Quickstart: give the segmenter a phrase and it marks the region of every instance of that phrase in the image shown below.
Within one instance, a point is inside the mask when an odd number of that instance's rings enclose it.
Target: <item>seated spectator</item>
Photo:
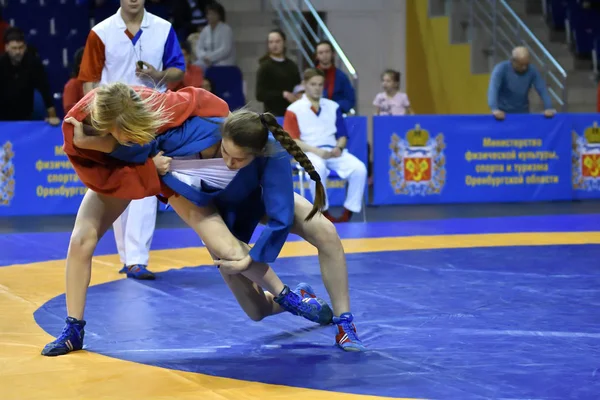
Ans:
[[[302,98],[289,106],[284,117],[284,128],[295,140],[313,164],[324,183],[329,175],[329,170],[335,171],[340,178],[347,180],[348,184],[347,196],[344,205],[345,209],[341,217],[336,219],[327,212],[328,206],[327,201],[324,210],[324,216],[334,222],[345,222],[349,221],[353,213],[359,213],[362,208],[367,172],[365,164],[346,150],[347,138],[347,132],[344,119],[339,105],[333,101],[323,98],[323,90],[325,78],[323,71],[316,69],[307,69],[304,74],[304,85],[305,93]],[[315,185],[312,179],[310,188],[314,199],[315,191]]]
[[[377,94],[374,100],[373,104],[376,108],[375,115],[407,115],[405,114],[415,115],[411,109],[409,100],[407,94],[400,91],[400,82],[401,76],[400,72],[389,69],[382,74],[382,87],[384,91]]]
[[[286,36],[280,29],[274,29],[268,35],[268,52],[259,61],[260,65],[257,74],[256,95],[258,100],[264,104],[264,112],[269,112],[277,116],[283,116],[288,106],[297,99],[293,92],[295,86],[299,84],[301,80],[297,64],[286,56]]]
[[[196,64],[200,66],[205,70],[211,66],[232,66],[236,64],[233,32],[230,26],[225,23],[225,11],[222,5],[218,3],[212,3],[207,6],[207,11],[206,16],[208,24],[202,31],[195,48]]]
[[[31,120],[34,109],[34,93],[36,89],[41,93],[47,112],[46,121],[53,125],[58,125],[60,121],[57,116],[45,69],[39,57],[28,52],[24,34],[20,29],[12,27],[6,30],[4,35],[5,53],[0,56],[0,121],[22,121]]]
[[[535,66],[530,64],[530,58],[529,51],[524,47],[517,47],[512,51],[512,55],[509,60],[501,62],[494,67],[491,75],[488,92],[488,104],[495,118],[499,120],[504,120],[506,113],[530,113],[528,93],[533,86],[543,101],[545,110],[543,114],[547,117],[552,117],[555,113],[545,82]]]
[[[70,80],[64,85],[62,100],[63,98],[63,107],[65,116],[69,111],[78,101],[84,97],[83,82],[78,79],[79,72],[84,52],[84,46],[75,52],[73,62],[73,68]]]
[[[325,72],[325,83],[323,96],[328,99],[332,100],[339,104],[343,114],[345,114],[351,111],[355,106],[355,91],[348,77],[340,70],[335,67],[334,58],[334,50],[331,42],[324,40],[317,44],[316,49],[317,67]]]
[[[196,87],[201,88],[203,84],[203,72],[201,67],[192,64],[192,55],[191,50],[190,43],[186,41],[181,43],[181,50],[185,60],[186,66],[186,70],[183,79],[179,81],[170,83],[168,85],[169,90],[174,91],[180,90],[181,88],[188,87]]]

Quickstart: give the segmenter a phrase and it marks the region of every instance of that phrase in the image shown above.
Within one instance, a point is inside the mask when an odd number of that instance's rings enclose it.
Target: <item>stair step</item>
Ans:
[[[237,11],[231,12],[227,11],[226,19],[228,24],[232,27],[251,26],[255,25],[260,26],[268,26],[275,25],[276,18],[274,14],[270,12],[254,11]]]
[[[556,60],[562,67],[567,73],[572,72],[576,69],[575,66],[575,61],[572,55],[568,54],[564,54],[562,55],[553,57],[556,59]]]
[[[527,5],[525,0],[508,0],[507,2],[512,9],[518,14],[527,14]]]
[[[573,113],[593,113],[597,112],[597,108],[596,108],[595,104],[590,103],[588,104],[569,104],[568,107],[568,112]]]
[[[577,71],[567,75],[567,88],[575,87],[573,88],[582,87],[597,87],[596,79],[594,75],[591,71],[589,72]]]
[[[556,55],[565,54],[571,55],[570,49],[566,43],[558,43],[546,41],[543,45],[550,54],[554,56]]]
[[[587,86],[589,87],[569,87],[567,93],[567,98],[570,105],[575,104],[579,104],[591,102],[596,103],[597,95],[598,93],[596,87]]]
[[[526,14],[528,15],[519,16],[526,26],[531,30],[543,29],[546,30],[548,29],[548,26],[543,16],[541,15],[532,15]]]
[[[232,28],[235,41],[242,40],[246,42],[252,42],[261,43],[264,45],[266,45],[268,34],[272,27],[269,26],[237,26]]]
[[[543,12],[542,0],[507,0],[507,2],[512,9],[520,16],[531,15],[541,15]]]
[[[587,88],[568,88],[567,95],[567,103],[569,106],[576,105],[583,105],[591,103],[596,105],[596,95],[597,93],[595,89]],[[539,106],[543,104],[539,96],[535,90],[531,90],[529,96],[529,100],[531,105]]]
[[[539,21],[528,26],[528,28],[535,37],[537,39],[544,44],[551,42],[562,42],[560,41],[556,41],[552,40],[552,32],[544,21],[539,22]],[[523,32],[523,38],[531,40],[527,34]]]
[[[227,13],[238,11],[263,11],[263,0],[242,0],[244,1],[236,0],[220,0],[219,2],[225,9]],[[266,10],[266,14],[270,12],[269,10]],[[268,1],[264,3],[269,3]]]
[[[566,112],[573,113],[596,113],[597,110],[595,102],[588,102],[584,103],[569,103],[567,106]],[[541,101],[534,101],[530,100],[530,111],[533,113],[538,113],[543,111],[544,107]],[[564,112],[564,109],[555,104],[555,108],[560,112]]]
[[[267,51],[267,47],[265,42],[257,43],[259,42],[248,42],[244,41],[236,40],[235,45],[236,43],[236,52],[237,58],[253,57],[257,60]]]
[[[543,5],[541,0],[525,0],[527,1],[526,8],[526,13],[529,15],[542,15],[543,13]]]
[[[587,87],[568,87],[567,95],[568,103],[569,105],[587,103],[591,101],[595,103],[597,98],[597,88],[589,86]]]
[[[254,75],[258,72],[259,64],[258,59],[260,58],[256,55],[252,55],[254,56],[240,57],[237,58],[237,64],[239,68],[243,71],[245,77],[250,74]]]

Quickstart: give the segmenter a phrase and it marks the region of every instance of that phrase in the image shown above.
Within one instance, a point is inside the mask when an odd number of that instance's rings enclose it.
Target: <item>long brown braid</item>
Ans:
[[[295,141],[281,126],[273,115],[269,113],[260,114],[244,109],[240,109],[235,111],[228,116],[223,124],[222,137],[231,139],[236,145],[247,149],[255,154],[264,154],[267,147],[269,130],[281,145],[301,166],[305,170],[316,185],[315,195],[313,201],[313,208],[305,219],[306,222],[310,220],[325,207],[325,190],[320,177],[316,171],[312,163]]]
[[[313,207],[311,211],[305,219],[306,222],[312,219],[317,212],[322,210],[325,205],[325,190],[320,176],[316,171],[312,163],[305,153],[300,148],[296,142],[281,126],[273,115],[269,113],[259,115],[261,119],[266,125],[275,138],[281,145],[300,165],[308,174],[316,184],[315,197],[313,203]]]

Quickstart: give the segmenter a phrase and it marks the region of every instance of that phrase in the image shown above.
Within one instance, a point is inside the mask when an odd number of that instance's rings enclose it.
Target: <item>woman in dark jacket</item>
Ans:
[[[301,82],[300,73],[297,64],[286,56],[286,36],[281,30],[275,29],[268,34],[268,52],[259,60],[260,66],[257,73],[257,79],[256,94],[257,100],[264,104],[264,112],[269,112],[277,116],[283,116],[288,106],[296,100],[296,96],[293,93],[294,87]]]

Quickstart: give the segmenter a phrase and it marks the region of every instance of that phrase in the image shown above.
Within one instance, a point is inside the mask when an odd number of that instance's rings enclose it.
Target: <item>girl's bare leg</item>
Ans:
[[[72,351],[81,350],[83,345],[85,321],[83,321],[87,291],[91,277],[91,264],[93,254],[99,240],[117,218],[127,207],[130,201],[110,197],[88,190],[85,195],[78,211],[68,250],[66,265],[66,292],[67,314],[66,326],[58,338],[44,347],[41,355],[50,356],[57,356],[64,355]]]
[[[357,335],[353,321],[354,317],[350,312],[349,297],[348,276],[345,255],[341,241],[333,224],[322,215],[318,214],[308,222],[304,220],[312,208],[311,204],[303,197],[295,193],[295,216],[292,232],[300,236],[317,248],[321,271],[323,281],[330,296],[332,303],[334,315],[333,322],[335,326],[335,340],[337,345],[345,351],[362,351],[367,350]]]
[[[280,293],[284,289],[284,285],[276,274],[268,265],[263,263],[253,262],[248,269],[239,274],[232,275],[221,272],[223,278],[236,298],[241,307],[252,320],[258,321],[268,316],[280,313],[284,311],[279,304],[274,301],[274,296]],[[200,237],[209,251],[213,259],[240,260],[248,254],[249,246],[235,238],[231,233],[218,213],[211,207],[197,207],[182,196],[171,198],[169,202],[177,213]],[[269,290],[264,292],[263,288]]]
[[[266,263],[252,262],[248,268],[240,273],[231,275],[220,271],[226,282],[241,306],[252,320],[259,320],[267,316],[282,312],[284,310],[321,324],[327,324],[331,322],[332,312],[329,306],[324,301],[309,294],[293,291],[284,285],[272,269]],[[214,258],[225,260],[240,260],[246,257],[249,251],[249,246],[234,237],[216,210],[206,207],[202,208],[198,207],[182,197],[170,198],[170,203],[183,220],[196,231]]]
[[[291,232],[299,236],[317,248],[322,278],[331,300],[335,317],[350,311],[348,275],[345,255],[342,243],[334,225],[319,212],[308,222],[304,220],[312,208],[312,204],[299,194],[295,194],[295,210],[294,223]]]
[[[130,201],[110,197],[88,190],[85,195],[78,211],[73,231],[70,240],[66,263],[66,299],[68,316],[79,320],[83,319],[87,291],[91,277],[91,267],[92,257],[98,242],[120,214],[126,209]]]
[[[259,321],[269,316],[284,312],[284,310],[279,304],[274,301],[274,295],[264,290],[257,284],[242,274],[234,274],[236,275],[227,274],[221,271],[221,275],[238,302],[246,314],[254,321]]]

